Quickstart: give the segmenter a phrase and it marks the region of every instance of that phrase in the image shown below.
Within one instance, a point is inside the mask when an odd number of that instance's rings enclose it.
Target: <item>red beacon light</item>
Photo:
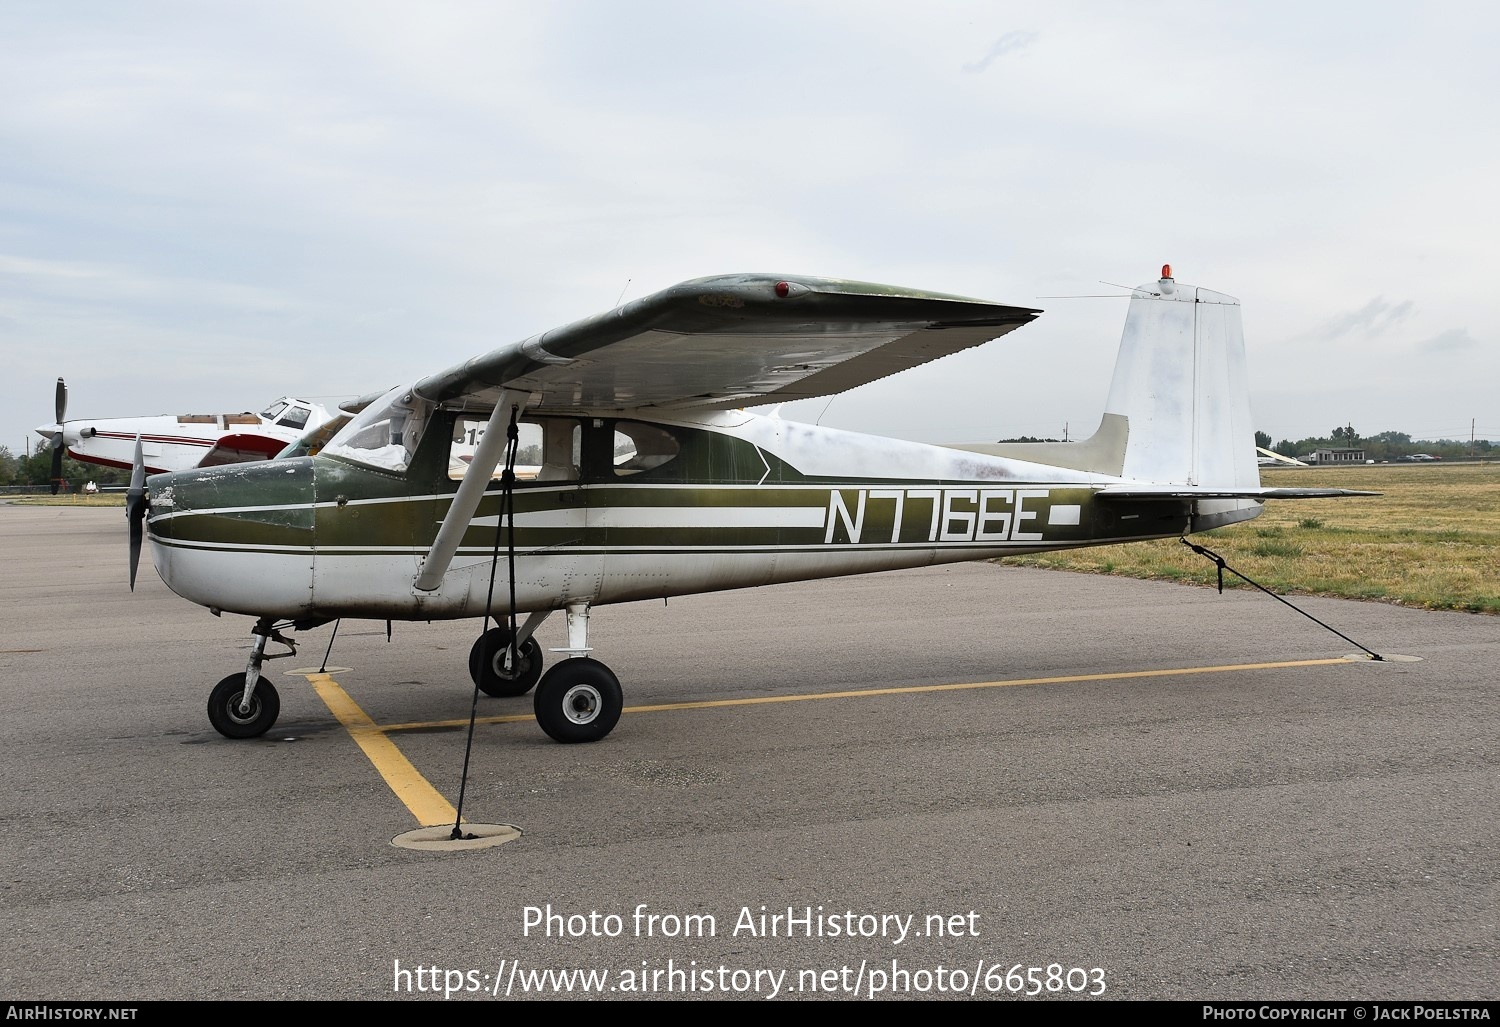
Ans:
[[[1175,292],[1175,283],[1172,276],[1172,270],[1170,264],[1163,264],[1161,271],[1161,277],[1159,283],[1160,296],[1172,296]]]
[[[778,281],[774,287],[775,294],[781,298],[785,298],[789,295],[791,291],[789,283],[785,281]]]

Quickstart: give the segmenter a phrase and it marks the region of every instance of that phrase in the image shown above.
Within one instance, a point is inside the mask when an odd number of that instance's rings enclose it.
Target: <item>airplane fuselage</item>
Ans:
[[[287,398],[260,412],[136,416],[132,417],[72,420],[36,429],[38,433],[50,441],[60,434],[68,455],[74,459],[103,466],[132,469],[137,438],[141,440],[145,470],[152,474],[185,470],[208,464],[271,458],[311,428],[330,419],[329,413],[320,406]]]
[[[510,603],[509,558],[514,546],[516,610],[525,611],[616,603],[1174,535],[1188,529],[1189,505],[1176,500],[1121,506],[1095,497],[1098,489],[1119,481],[1110,476],[858,434],[728,410],[670,422],[639,417],[543,418],[572,437],[577,464],[563,480],[519,480],[513,489],[513,523],[502,516],[503,492],[498,481],[486,492],[439,587],[428,592],[412,587],[459,485],[449,474],[449,440],[463,436],[448,423],[428,427],[425,439],[404,470],[385,470],[336,454],[151,477],[149,534],[156,570],[173,591],[209,609],[312,623],[342,617],[419,620],[479,617]],[[644,470],[631,469],[618,458],[620,437],[669,435],[673,458]]]

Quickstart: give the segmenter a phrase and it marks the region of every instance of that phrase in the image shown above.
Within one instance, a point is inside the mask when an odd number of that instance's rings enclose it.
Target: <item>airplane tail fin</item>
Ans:
[[[1119,475],[1132,481],[1207,490],[1259,490],[1260,476],[1256,458],[1240,304],[1235,298],[1198,287],[1179,285],[1172,279],[1170,267],[1164,267],[1160,281],[1133,290],[1106,407],[1105,422],[1113,415],[1124,419],[1127,431]],[[1193,520],[1194,531],[1253,518],[1262,509],[1259,501],[1243,499],[1198,499]]]
[[[1104,415],[1096,432],[1081,442],[954,444],[952,448],[1126,478],[1130,482],[1103,490],[1110,499],[1173,498],[1192,502],[1192,532],[1254,518],[1260,512],[1262,498],[1292,498],[1293,490],[1277,490],[1274,497],[1260,486],[1239,302],[1231,296],[1175,282],[1167,265],[1159,281],[1133,289]]]
[[[965,444],[954,448],[1126,478],[1130,482],[1104,491],[1112,499],[1174,498],[1191,502],[1193,532],[1253,518],[1261,509],[1262,490],[1256,456],[1239,302],[1232,297],[1197,287],[1178,285],[1165,265],[1160,281],[1133,289],[1104,415],[1096,432],[1081,442]]]

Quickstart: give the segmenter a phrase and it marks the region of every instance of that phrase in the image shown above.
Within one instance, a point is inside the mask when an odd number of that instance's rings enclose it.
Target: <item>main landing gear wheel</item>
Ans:
[[[587,657],[574,657],[557,664],[543,676],[534,696],[534,708],[537,722],[550,737],[561,743],[593,742],[603,738],[615,727],[623,708],[623,693],[617,678],[604,664]]]
[[[248,712],[240,712],[241,698],[245,690],[247,675],[242,672],[225,677],[212,690],[207,706],[208,716],[213,726],[225,737],[237,739],[253,738],[262,735],[272,727],[279,715],[279,696],[273,685],[262,677],[257,683]]]
[[[481,691],[492,697],[505,697],[520,696],[531,690],[542,675],[544,659],[539,645],[532,636],[518,647],[516,665],[508,668],[510,636],[509,628],[497,627],[483,633],[470,649],[469,670],[472,678]]]

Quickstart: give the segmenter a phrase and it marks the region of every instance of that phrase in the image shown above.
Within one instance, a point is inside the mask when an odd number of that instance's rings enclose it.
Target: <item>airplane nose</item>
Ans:
[[[61,444],[69,448],[76,448],[84,438],[91,438],[97,434],[97,430],[93,428],[86,428],[82,429],[67,425],[54,423],[50,425],[39,426],[33,430],[51,445],[55,445],[60,440]]]

